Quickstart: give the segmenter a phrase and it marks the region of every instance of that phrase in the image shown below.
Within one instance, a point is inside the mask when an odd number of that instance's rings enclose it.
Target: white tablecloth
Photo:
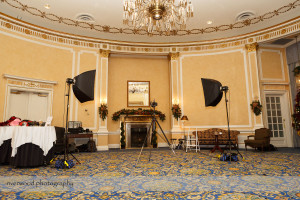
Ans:
[[[0,127],[0,145],[2,145],[3,141],[10,139],[12,139],[11,143],[12,151],[11,157],[15,156],[17,152],[17,148],[22,145],[27,143],[31,143],[36,145],[40,147],[43,151],[44,152],[44,156],[46,156],[48,152],[53,146],[53,142],[57,141],[56,140],[56,135],[55,128],[52,126],[43,127],[33,126],[28,127],[22,126],[9,126],[5,127]]]

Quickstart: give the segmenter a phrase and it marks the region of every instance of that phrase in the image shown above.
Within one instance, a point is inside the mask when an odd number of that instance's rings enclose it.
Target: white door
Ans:
[[[48,94],[44,93],[30,93],[29,97],[28,106],[28,119],[36,121],[40,121],[40,120],[45,122],[47,118],[48,98]]]
[[[291,135],[290,123],[289,107],[287,102],[288,102],[285,94],[277,94],[273,93],[275,94],[266,94],[266,98],[267,118],[267,126],[272,132],[271,143],[277,147],[291,147],[292,145],[291,140],[292,136]]]
[[[15,116],[21,118],[22,120],[43,121],[45,122],[47,118],[48,114],[48,93],[38,93],[29,91],[15,90],[11,90],[8,103],[8,116],[5,118],[9,119],[11,116]]]

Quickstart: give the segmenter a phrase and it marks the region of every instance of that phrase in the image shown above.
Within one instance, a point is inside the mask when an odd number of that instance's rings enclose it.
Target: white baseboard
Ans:
[[[97,147],[97,151],[108,151],[109,150],[108,146],[97,146],[96,149]]]
[[[120,144],[108,144],[108,147],[109,149],[114,148],[120,148]]]
[[[168,144],[166,143],[158,143],[158,147],[168,147]]]

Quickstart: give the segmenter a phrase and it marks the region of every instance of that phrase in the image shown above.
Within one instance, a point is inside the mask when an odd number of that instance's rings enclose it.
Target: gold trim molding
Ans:
[[[3,77],[7,79],[7,82],[8,84],[20,86],[28,88],[40,88],[49,89],[53,89],[53,86],[57,84],[57,82],[56,81],[52,81],[37,79],[29,78],[25,77],[21,77],[7,74],[3,74]]]
[[[202,42],[176,43],[157,44],[143,43],[131,43],[119,41],[111,41],[72,35],[48,30],[32,25],[28,25],[10,17],[0,13],[0,29],[7,32],[14,34],[18,33],[23,35],[24,38],[36,39],[43,41],[52,42],[61,45],[73,46],[92,49],[100,49],[99,53],[101,54],[101,51],[110,51],[103,54],[108,56],[111,52],[118,53],[131,53],[135,54],[138,53],[156,55],[169,55],[170,52],[192,52],[207,51],[232,48],[243,47],[248,44],[258,43],[286,36],[300,31],[300,17],[276,26],[266,30],[234,37]]]
[[[23,87],[30,88],[34,88],[53,89],[53,85],[51,85],[39,83],[28,81],[20,80],[16,80],[8,79],[7,82],[9,84]]]
[[[168,55],[169,59],[170,60],[177,60],[179,58],[180,54],[181,53],[178,52],[174,53],[169,53],[169,57]]]
[[[48,13],[28,5],[23,4],[17,0],[1,0],[1,2],[6,4],[15,9],[19,9],[28,14],[48,20],[52,22],[56,22],[68,26],[94,30],[95,31],[105,33],[115,34],[138,35],[166,36],[176,36],[195,35],[199,35],[235,29],[239,29],[253,25],[280,15],[288,12],[300,6],[300,0],[296,0],[293,2],[279,8],[278,9],[253,18],[248,19],[231,24],[225,24],[213,27],[201,28],[196,28],[189,30],[174,30],[169,32],[167,31],[155,31],[150,33],[146,30],[143,30],[131,28],[126,28],[112,27],[108,25],[103,25],[90,23],[86,22],[82,22],[68,18],[61,17],[56,15],[52,13]]]
[[[246,44],[245,47],[246,48],[248,52],[253,52],[257,51],[259,47],[258,43],[254,42],[256,43]]]
[[[110,53],[110,50],[106,50],[100,49],[99,52],[102,57],[104,57],[108,58]]]

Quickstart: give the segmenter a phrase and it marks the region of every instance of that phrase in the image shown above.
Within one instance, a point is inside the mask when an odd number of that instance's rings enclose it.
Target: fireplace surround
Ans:
[[[124,125],[125,129],[125,134],[126,148],[141,148],[144,142],[144,140],[150,128],[151,124],[151,116],[135,115],[133,116],[125,116],[123,120]],[[152,147],[151,144],[151,140],[150,136],[149,136],[146,143],[144,147]]]

